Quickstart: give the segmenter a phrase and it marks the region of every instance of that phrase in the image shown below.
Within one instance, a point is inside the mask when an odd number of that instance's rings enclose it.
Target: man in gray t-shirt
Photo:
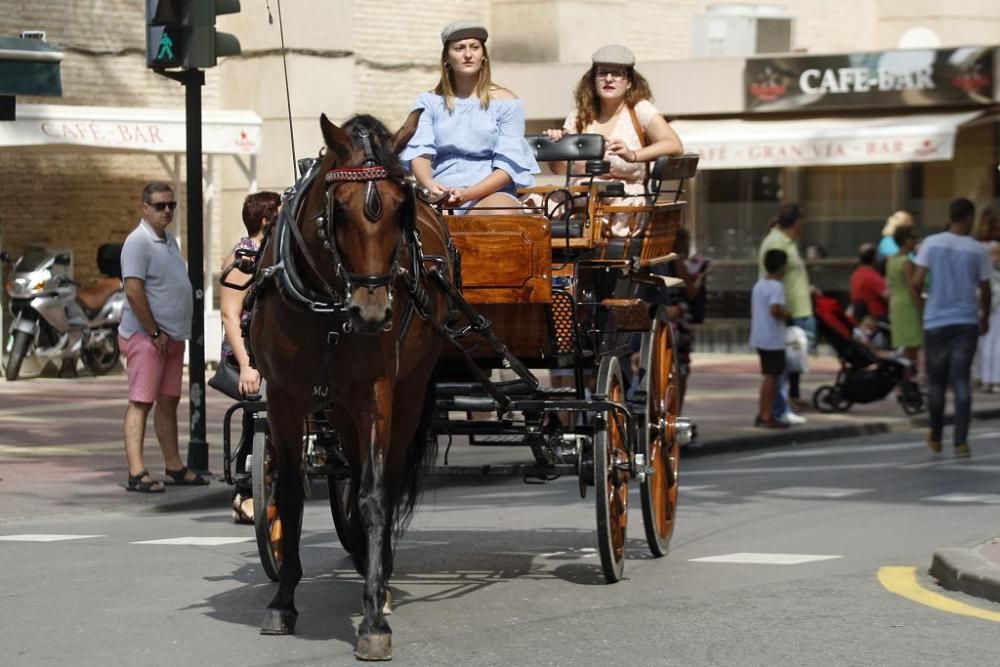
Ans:
[[[927,366],[930,433],[926,444],[936,453],[941,452],[946,386],[952,385],[955,407],[954,430],[954,455],[960,458],[968,457],[970,453],[967,437],[971,411],[970,372],[979,337],[988,331],[991,302],[990,283],[991,263],[987,252],[982,245],[970,237],[976,208],[969,199],[961,198],[950,203],[950,222],[947,230],[927,237],[921,245],[916,261],[910,287],[914,299],[924,307],[923,324]],[[930,289],[925,305],[922,296],[925,277],[930,273]]]
[[[164,491],[164,485],[150,476],[144,465],[143,446],[147,416],[155,404],[154,423],[167,474],[177,484],[208,484],[202,477],[187,470],[178,454],[177,413],[180,397],[185,340],[190,339],[193,308],[193,296],[185,261],[174,238],[165,231],[172,221],[176,202],[169,184],[153,182],[143,188],[143,217],[137,227],[128,236],[122,249],[121,264],[127,302],[119,332],[120,347],[125,355],[129,387],[129,402],[124,421],[124,440],[128,469],[127,490],[147,493]]]

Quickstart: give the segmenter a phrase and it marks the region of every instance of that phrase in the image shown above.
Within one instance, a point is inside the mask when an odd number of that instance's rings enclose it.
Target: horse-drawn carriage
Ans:
[[[623,205],[622,184],[600,179],[607,169],[601,135],[573,135],[554,143],[543,136],[529,138],[538,160],[569,163],[564,186],[531,188],[535,207],[457,215],[433,208],[391,164],[393,154],[412,132],[413,116],[395,136],[365,122],[338,128],[322,118],[327,152],[305,166],[255,264],[247,347],[268,383],[268,402],[241,402],[227,412],[224,431],[227,480],[249,473],[253,484],[257,541],[265,572],[281,584],[261,632],[292,633],[296,616],[291,594],[301,574],[298,552],[305,476],[326,477],[336,534],[367,582],[357,655],[375,660],[391,654],[388,626],[382,616],[392,564],[392,531],[404,527],[419,493],[420,472],[433,464],[438,437],[467,436],[471,445],[524,445],[531,455],[528,463],[470,467],[437,465],[435,473],[509,475],[540,481],[576,474],[583,498],[594,487],[601,566],[607,582],[620,580],[625,556],[630,483],[638,483],[647,543],[654,556],[664,556],[673,530],[677,501],[680,446],[691,436],[691,424],[678,415],[678,368],[673,331],[664,309],[650,306],[641,290],[681,284],[655,269],[676,259],[671,247],[684,215],[683,185],[696,172],[697,155],[662,158],[653,164],[639,201]],[[253,450],[247,469],[234,474],[229,421],[240,410],[252,414]],[[615,216],[626,216],[633,232],[623,238],[609,234]],[[567,388],[540,381],[546,375],[572,378]],[[635,349],[640,359],[630,388]]]

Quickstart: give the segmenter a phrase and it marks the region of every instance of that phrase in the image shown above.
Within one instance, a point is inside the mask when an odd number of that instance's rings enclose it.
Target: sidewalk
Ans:
[[[784,430],[771,430],[756,428],[752,425],[757,409],[757,394],[760,382],[759,363],[755,354],[694,353],[692,361],[692,373],[683,413],[698,425],[698,442],[685,449],[685,454],[689,456],[863,435],[927,426],[926,412],[912,417],[905,414],[893,393],[879,401],[864,405],[853,405],[847,413],[821,414],[812,407],[812,394],[820,385],[832,384],[840,365],[835,357],[810,357],[810,372],[802,376],[801,396],[810,406],[803,414],[809,422]],[[974,391],[973,396],[973,417],[979,419],[1000,417],[1000,395]],[[946,420],[950,420],[952,408],[950,391],[946,411]]]
[[[0,383],[0,522],[16,519],[57,515],[92,510],[121,510],[139,507],[157,510],[214,506],[227,513],[230,487],[216,478],[209,487],[168,487],[165,493],[151,495],[125,492],[126,472],[120,434],[128,387],[123,373],[96,378],[84,376],[73,379],[42,377]],[[684,414],[698,424],[698,441],[685,448],[685,457],[906,429],[926,423],[924,419],[906,417],[893,396],[872,404],[853,407],[848,413],[827,415],[811,411],[805,413],[809,423],[782,431],[756,429],[752,425],[760,379],[756,355],[695,354]],[[213,390],[208,390],[207,424],[211,472],[222,475],[221,440],[223,414],[230,402]],[[471,448],[457,440],[450,454],[453,463],[463,465],[496,462],[498,457],[522,463],[529,460],[523,448]],[[832,381],[838,366],[834,358],[813,358],[811,372],[803,377],[803,398],[810,399],[815,387]],[[1000,416],[1000,394],[974,394],[974,412],[979,418]],[[149,421],[146,440],[147,464],[154,477],[163,479],[162,462]],[[188,404],[186,395],[181,402],[180,425],[182,455],[186,452],[188,437]]]

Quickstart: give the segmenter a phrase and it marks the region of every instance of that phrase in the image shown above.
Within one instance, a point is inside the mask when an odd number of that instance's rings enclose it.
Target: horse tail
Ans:
[[[436,460],[437,448],[437,438],[430,429],[434,419],[436,402],[436,382],[432,379],[426,390],[420,420],[412,442],[407,450],[405,476],[403,482],[403,488],[395,514],[394,531],[397,537],[401,536],[411,521],[415,508],[423,493],[423,481],[432,470]]]

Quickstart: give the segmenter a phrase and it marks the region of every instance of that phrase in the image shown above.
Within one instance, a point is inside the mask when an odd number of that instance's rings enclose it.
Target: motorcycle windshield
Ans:
[[[17,271],[22,272],[34,271],[42,268],[53,259],[53,255],[49,252],[43,249],[28,249],[18,262],[17,267]]]

